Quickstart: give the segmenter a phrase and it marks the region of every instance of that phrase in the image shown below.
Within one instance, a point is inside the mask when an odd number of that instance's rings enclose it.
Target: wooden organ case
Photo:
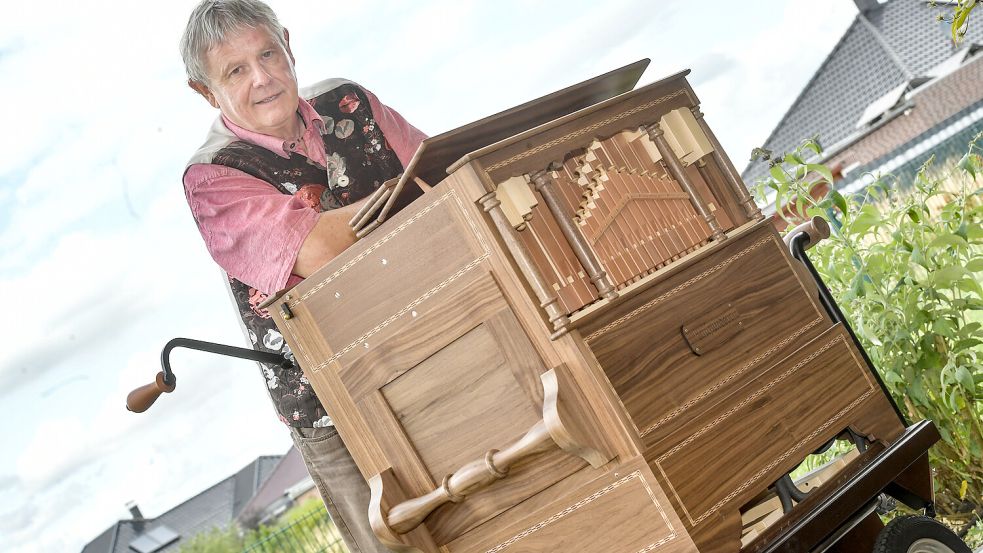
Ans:
[[[424,181],[429,189],[303,283],[277,298],[270,311],[373,491],[370,518],[377,535],[394,551],[494,553],[568,551],[585,553],[736,552],[742,548],[742,510],[821,445],[848,429],[873,441],[889,443],[905,429],[849,335],[823,309],[811,282],[756,206],[705,121],[685,71],[635,90],[583,94],[550,113],[556,94],[529,109],[515,109],[462,129],[468,140],[429,138],[400,181]]]

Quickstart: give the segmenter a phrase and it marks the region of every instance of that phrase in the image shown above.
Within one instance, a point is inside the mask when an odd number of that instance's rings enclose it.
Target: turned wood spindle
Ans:
[[[722,241],[726,238],[714,214],[710,211],[688,176],[684,168],[667,141],[660,123],[656,122],[644,128],[650,140],[654,143],[661,154],[672,177],[681,185],[688,195],[698,214],[704,218],[711,230],[714,240]]]
[[[721,145],[705,121],[704,115],[698,106],[694,106],[690,109],[713,148],[713,156],[718,165],[723,171],[725,178],[737,196],[744,209],[745,213],[750,219],[757,220],[764,218],[761,211],[747,190],[738,172],[729,159],[723,152]]]
[[[556,193],[554,179],[548,171],[538,171],[529,176],[535,188],[541,195],[569,244],[601,296],[607,299],[615,299],[618,294],[599,261],[591,250],[583,235],[576,227],[570,214],[566,213]]]
[[[469,495],[507,476],[510,469],[516,462],[532,455],[558,447],[551,436],[543,419],[535,424],[519,439],[500,451],[493,449],[488,451],[482,459],[477,459],[465,465],[453,473],[444,477],[440,486],[425,495],[399,503],[388,512],[388,527],[398,534],[405,534],[420,525],[427,516],[439,507],[447,503],[460,503]]]
[[[555,339],[569,331],[570,320],[559,304],[557,296],[546,283],[535,266],[526,249],[515,235],[515,231],[502,211],[495,193],[491,192],[483,196],[478,200],[485,212],[489,213],[499,233],[527,281],[540,301],[540,307],[546,311],[549,320],[553,327],[554,332],[551,338]]]

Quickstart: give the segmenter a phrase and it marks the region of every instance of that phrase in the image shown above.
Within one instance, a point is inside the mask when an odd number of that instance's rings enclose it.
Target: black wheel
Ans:
[[[929,517],[917,515],[909,515],[895,518],[889,522],[879,534],[874,547],[873,553],[972,553],[966,544],[955,534],[941,523]]]

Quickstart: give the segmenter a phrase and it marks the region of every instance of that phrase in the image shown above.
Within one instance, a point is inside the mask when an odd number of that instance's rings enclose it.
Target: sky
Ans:
[[[178,336],[245,346],[221,272],[208,255],[186,203],[181,182],[185,161],[202,141],[217,112],[187,87],[177,43],[195,1],[143,2],[0,1],[0,152],[0,285],[8,314],[0,326],[0,530],[0,552],[75,552],[128,513],[124,504],[134,500],[146,517],[154,517],[230,475],[260,455],[286,453],[290,436],[276,417],[255,363],[178,349],[171,356],[179,387],[142,415],[124,410],[126,392],[155,378],[163,344]],[[437,134],[646,57],[652,60],[641,85],[688,67],[706,119],[739,170],[764,140],[857,14],[853,1],[759,0],[741,3],[730,0],[487,1],[439,0],[415,2],[283,0],[269,2],[289,30],[301,85],[334,76],[360,82],[427,134]]]

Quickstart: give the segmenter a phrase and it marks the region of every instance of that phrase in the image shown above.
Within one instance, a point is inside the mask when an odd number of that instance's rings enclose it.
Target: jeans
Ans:
[[[370,490],[333,425],[322,428],[291,428],[292,437],[306,464],[310,474],[331,517],[351,553],[392,553],[380,543],[371,529],[367,516],[370,496]]]

